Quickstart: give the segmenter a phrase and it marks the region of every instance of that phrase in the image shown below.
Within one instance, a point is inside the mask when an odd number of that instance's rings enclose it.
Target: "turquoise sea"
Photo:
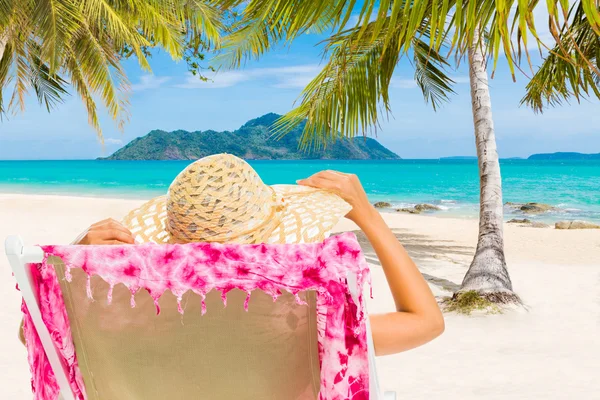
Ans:
[[[423,202],[436,204],[444,209],[436,215],[447,216],[476,217],[478,212],[478,173],[476,160],[411,160],[377,161],[250,161],[267,184],[290,183],[323,169],[333,169],[357,174],[372,201],[389,201],[396,207],[405,207]],[[127,198],[148,198],[165,193],[171,181],[189,162],[185,161],[0,161],[0,193],[15,193],[48,194]],[[550,204],[560,209],[533,218],[550,222],[561,219],[581,219],[600,222],[600,161],[550,161],[502,160],[501,164],[503,179],[504,202],[541,202]],[[520,215],[506,208],[506,217],[511,218]]]

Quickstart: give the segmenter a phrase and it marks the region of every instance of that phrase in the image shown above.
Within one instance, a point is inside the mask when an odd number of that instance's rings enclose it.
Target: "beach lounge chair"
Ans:
[[[135,256],[156,257],[155,250],[170,247],[153,245],[115,246],[25,246],[18,236],[6,238],[5,249],[23,298],[30,365],[34,366],[32,383],[38,399],[47,399],[59,393],[62,399],[197,399],[332,399],[361,398],[393,400],[396,393],[381,393],[377,381],[373,345],[362,298],[362,287],[368,273],[354,234],[343,234],[325,240],[324,244],[272,245],[235,245],[268,255],[275,264],[282,259],[282,253],[316,257],[308,262],[322,262],[327,252],[329,269],[347,263],[342,246],[350,246],[350,252],[361,259],[359,268],[349,268],[343,283],[348,289],[344,312],[333,304],[323,316],[325,299],[341,295],[327,292],[322,284],[305,283],[325,280],[310,267],[292,266],[286,282],[294,282],[302,291],[290,290],[291,286],[285,287],[275,302],[279,286],[271,285],[272,277],[262,276],[255,288],[220,273],[206,277],[196,270],[186,270],[188,286],[194,288],[209,288],[206,293],[181,288],[173,277],[150,276],[148,270],[143,281],[115,277],[103,263],[113,263],[111,272],[120,268],[114,261],[93,261],[108,251],[117,253],[130,260]],[[334,316],[355,323],[356,342],[366,341],[363,360],[357,350],[340,371],[327,371],[336,365],[331,360],[349,356],[339,347],[331,355],[325,348],[339,346],[349,339],[327,342],[337,333],[330,330]],[[214,251],[214,244],[187,244],[169,248],[181,252]],[[250,253],[232,256],[243,265],[258,264],[256,254]],[[361,367],[368,377],[368,387],[356,389]],[[338,381],[350,380],[344,388],[353,392],[336,393]],[[218,244],[216,250],[224,254],[232,248]],[[215,282],[221,279],[231,284],[227,287]],[[298,275],[293,275],[296,267],[305,269]],[[360,391],[369,392],[369,397],[361,396]],[[228,307],[219,303],[226,299]],[[161,287],[170,289],[159,293]]]

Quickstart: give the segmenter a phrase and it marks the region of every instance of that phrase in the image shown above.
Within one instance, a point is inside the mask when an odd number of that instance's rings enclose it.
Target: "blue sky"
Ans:
[[[212,82],[205,83],[190,75],[184,62],[176,63],[163,54],[155,54],[151,60],[153,74],[142,72],[134,60],[127,60],[126,69],[134,90],[130,98],[131,119],[122,133],[106,115],[101,115],[106,145],[102,147],[87,122],[87,115],[78,97],[74,95],[50,114],[38,106],[34,97],[30,96],[26,111],[0,122],[0,159],[88,159],[110,154],[134,138],[143,135],[154,129],[173,130],[234,130],[249,120],[269,112],[284,113],[292,108],[303,87],[320,70],[321,48],[316,45],[323,37],[308,34],[303,36],[289,48],[281,48],[256,61],[248,63],[243,70],[220,72]],[[398,65],[391,91],[392,115],[383,121],[376,139],[404,158],[433,158],[456,155],[475,155],[475,150],[467,70],[465,65],[450,73],[456,80],[456,95],[436,113],[424,101],[421,93],[414,83],[412,66],[405,60]],[[512,83],[505,60],[501,59],[494,79],[490,81],[493,110],[500,157],[525,157],[533,153],[561,151],[600,152],[598,101],[591,101],[550,109],[542,115],[536,115],[528,108],[519,106],[527,80],[525,76],[517,75],[517,83]],[[533,58],[534,64],[539,64],[539,58]]]

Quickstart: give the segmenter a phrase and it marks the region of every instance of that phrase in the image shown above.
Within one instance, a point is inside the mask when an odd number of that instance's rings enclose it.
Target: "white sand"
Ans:
[[[441,337],[421,348],[379,360],[379,374],[383,389],[396,391],[401,399],[593,399],[600,393],[600,256],[600,230],[562,231],[505,225],[506,255],[514,288],[528,306],[528,311],[512,311],[499,315],[466,316],[451,314],[446,315],[446,331]],[[10,234],[20,234],[27,243],[67,244],[92,222],[109,217],[118,219],[142,201],[46,196],[0,195],[0,240]],[[477,221],[386,213],[386,220],[415,259],[436,295],[448,295],[461,281],[472,257],[477,236]],[[17,339],[20,300],[4,256],[0,260],[0,300],[4,307],[0,308],[0,399],[31,399],[26,352]],[[393,303],[382,272],[369,248],[365,245],[366,255],[373,264],[374,299],[368,304],[371,312],[392,310]],[[352,223],[343,220],[338,230],[354,230]]]

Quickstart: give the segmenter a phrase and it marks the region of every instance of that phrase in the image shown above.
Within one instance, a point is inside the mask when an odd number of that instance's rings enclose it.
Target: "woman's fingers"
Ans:
[[[297,181],[297,183],[304,186],[308,186],[321,189],[332,190],[336,190],[338,185],[337,186],[336,181],[317,175],[314,175],[310,177],[302,180]]]
[[[120,223],[117,221],[111,218],[104,220],[91,225],[90,230],[111,229],[118,230],[131,235],[131,232]]]
[[[121,242],[127,244],[134,244],[134,240],[133,235],[129,232],[124,232],[120,230],[116,229],[107,229],[105,230],[97,231],[97,239],[105,242],[116,241]]]
[[[105,220],[94,224],[75,241],[75,244],[86,245],[117,244],[134,244],[135,242],[133,234],[126,228],[114,220]]]

